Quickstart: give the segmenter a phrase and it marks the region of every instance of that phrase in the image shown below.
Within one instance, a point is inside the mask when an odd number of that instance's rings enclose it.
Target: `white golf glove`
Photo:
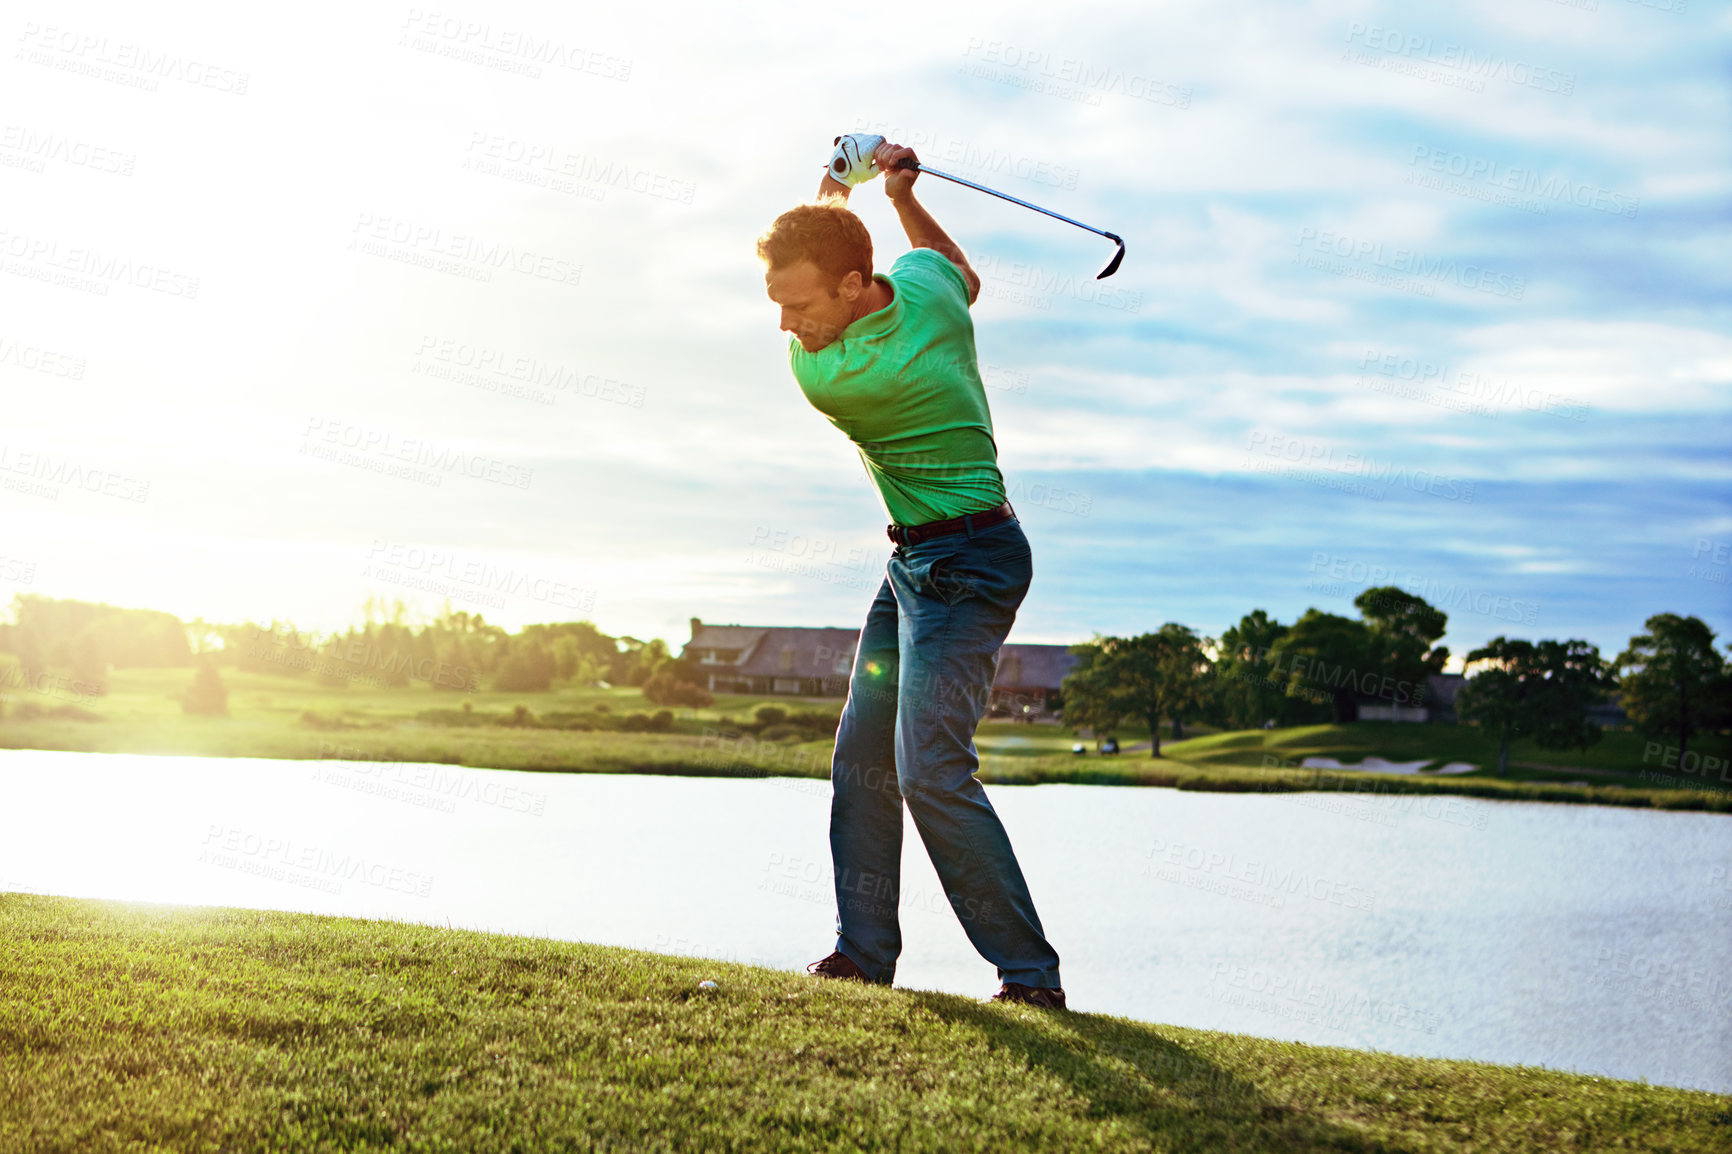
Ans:
[[[829,164],[829,175],[835,180],[850,187],[869,181],[878,175],[880,171],[874,163],[872,153],[886,141],[882,135],[857,133],[835,137],[836,148]]]

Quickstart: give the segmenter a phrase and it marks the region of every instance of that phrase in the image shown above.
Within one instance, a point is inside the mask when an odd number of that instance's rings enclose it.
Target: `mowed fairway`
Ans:
[[[827,982],[804,975],[633,950],[308,915],[127,905],[0,894],[0,1149],[39,1152],[127,1151],[905,1150],[1725,1151],[1732,1128],[1732,1098],[1544,1071],[1305,1046],[1093,1015],[990,1005],[951,995]]]

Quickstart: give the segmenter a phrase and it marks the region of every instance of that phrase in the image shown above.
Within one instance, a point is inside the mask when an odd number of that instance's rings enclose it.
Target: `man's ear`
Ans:
[[[860,295],[864,288],[864,281],[859,270],[850,270],[838,283],[833,295],[837,295],[851,303]]]

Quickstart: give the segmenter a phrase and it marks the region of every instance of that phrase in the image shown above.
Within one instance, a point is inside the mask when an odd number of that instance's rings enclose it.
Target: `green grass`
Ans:
[[[1300,1045],[1088,1014],[993,1005],[954,995],[827,982],[806,975],[625,949],[372,921],[222,909],[182,909],[0,894],[0,1149],[37,1152],[178,1151],[902,1150],[1321,1151],[1724,1151],[1732,1137],[1732,1097],[1538,1070]]]
[[[723,776],[829,776],[831,740],[768,742],[736,729],[760,703],[837,714],[840,700],[719,696],[713,708],[676,710],[672,733],[633,733],[485,725],[456,727],[417,721],[418,714],[471,704],[478,713],[508,715],[520,704],[537,717],[607,708],[613,716],[654,711],[637,689],[561,689],[545,693],[443,693],[420,683],[404,689],[326,688],[309,680],[227,671],[229,718],[188,717],[178,703],[193,675],[189,668],[118,671],[110,694],[88,705],[100,721],[49,717],[20,719],[13,704],[0,721],[0,748],[264,758],[408,761],[542,771],[625,772]],[[1612,730],[1590,751],[1546,751],[1520,741],[1513,746],[1511,772],[1497,778],[1495,742],[1475,727],[1438,724],[1363,723],[1217,733],[1163,742],[1161,759],[1133,749],[1114,757],[1070,754],[1075,737],[1058,726],[987,721],[977,732],[982,781],[1011,784],[1050,782],[1159,786],[1218,791],[1369,790],[1384,793],[1448,793],[1497,799],[1589,803],[1732,812],[1732,781],[1667,771],[1636,733]],[[1370,754],[1392,760],[1465,761],[1482,767],[1475,773],[1450,777],[1322,773],[1297,768],[1305,757],[1324,756],[1355,764]],[[1732,759],[1732,741],[1711,735],[1692,743],[1701,750]],[[1118,734],[1125,745],[1147,738],[1147,730],[1129,726]]]
[[[1454,794],[1502,800],[1553,801],[1732,812],[1732,789],[1706,787],[1709,779],[1665,771],[1654,756],[1644,765],[1647,742],[1633,731],[1608,731],[1590,752],[1541,750],[1526,741],[1512,744],[1510,773],[1496,776],[1496,742],[1474,727],[1443,724],[1362,722],[1351,725],[1324,725],[1218,733],[1162,743],[1162,757],[1151,759],[1146,749],[1109,756],[1069,754],[1070,736],[1003,745],[1004,734],[1028,733],[1029,726],[987,724],[975,741],[982,752],[982,780],[1012,783],[1067,781],[1242,792],[1313,790],[1389,794]],[[1479,766],[1476,772],[1445,776],[1380,774],[1302,769],[1305,757],[1332,757],[1344,764],[1358,764],[1368,755],[1395,761],[1465,762]],[[1732,756],[1726,738],[1708,736],[1692,745],[1724,758]],[[1126,745],[1147,733],[1126,731],[1119,736]]]

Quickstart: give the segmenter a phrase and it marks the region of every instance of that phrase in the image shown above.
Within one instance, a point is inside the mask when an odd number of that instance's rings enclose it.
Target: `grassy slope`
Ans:
[[[1579,802],[1732,811],[1732,777],[1666,771],[1657,757],[1648,756],[1648,742],[1632,731],[1608,731],[1589,752],[1544,750],[1525,741],[1512,744],[1510,773],[1496,776],[1496,742],[1473,726],[1364,722],[1347,726],[1325,725],[1208,734],[1176,742],[1163,740],[1161,758],[1130,750],[1114,758],[1076,757],[1056,751],[1057,742],[1035,742],[1010,751],[995,750],[983,759],[983,779],[1015,782],[1078,780],[1212,790],[1317,789],[1387,793],[1457,793],[1497,799]],[[1480,768],[1472,773],[1440,777],[1303,770],[1300,764],[1308,757],[1332,757],[1344,764],[1357,764],[1369,755],[1395,761],[1467,762]],[[1710,736],[1698,739],[1691,748],[1732,759],[1731,742]],[[985,751],[994,744],[990,737],[978,742]]]
[[[1315,1047],[1075,1013],[989,1005],[958,996],[825,982],[804,975],[633,950],[309,915],[126,905],[0,894],[0,1149],[36,1151],[177,1150],[1005,1150],[1579,1150],[1723,1151],[1732,1135],[1732,1098],[1537,1070]]]
[[[123,670],[115,676],[113,692],[91,706],[104,721],[0,719],[0,747],[240,757],[437,762],[494,768],[746,776],[766,773],[827,778],[832,750],[830,741],[782,744],[717,738],[726,720],[748,717],[758,703],[837,712],[840,701],[722,696],[711,710],[677,710],[676,733],[641,734],[487,727],[450,728],[414,722],[415,713],[472,702],[476,710],[503,713],[522,703],[536,714],[586,711],[605,701],[616,714],[651,710],[636,689],[563,689],[548,693],[439,694],[422,683],[404,690],[328,689],[306,680],[225,672],[232,716],[225,719],[190,718],[178,707],[192,670]],[[988,722],[977,735],[983,781],[1010,783],[1058,782],[1175,786],[1205,790],[1320,789],[1461,793],[1484,797],[1707,809],[1732,812],[1732,789],[1718,776],[1666,773],[1636,733],[1611,732],[1588,753],[1539,750],[1524,742],[1514,745],[1509,777],[1493,778],[1496,744],[1473,726],[1370,723],[1214,734],[1163,744],[1161,759],[1131,750],[1117,757],[1072,756],[1073,736],[1058,727]],[[1380,775],[1323,775],[1294,768],[1306,756],[1332,756],[1351,764],[1368,755],[1400,760],[1466,761],[1483,767],[1479,773],[1446,778]],[[299,720],[307,710],[345,725],[336,731],[309,728]],[[1697,743],[1722,758],[1732,754],[1724,737]],[[1119,735],[1127,745],[1148,735],[1131,727]]]

